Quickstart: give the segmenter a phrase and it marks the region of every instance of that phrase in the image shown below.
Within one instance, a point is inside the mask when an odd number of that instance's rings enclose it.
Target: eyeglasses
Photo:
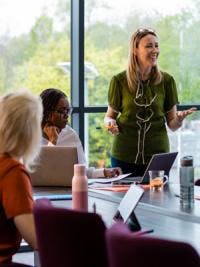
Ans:
[[[55,112],[61,115],[62,116],[70,115],[72,111],[72,108],[71,107],[63,110],[52,110],[52,112]]]
[[[137,28],[136,34],[141,33],[152,33],[156,34],[155,30],[151,28],[139,28],[138,30]]]
[[[134,41],[137,37],[138,38],[140,39],[148,34],[152,34],[152,35],[156,36],[156,33],[154,29],[148,28],[140,28],[134,33],[133,38]]]

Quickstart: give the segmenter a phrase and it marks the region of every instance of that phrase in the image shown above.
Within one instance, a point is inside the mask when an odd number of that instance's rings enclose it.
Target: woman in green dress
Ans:
[[[168,73],[159,70],[157,63],[157,59],[159,55],[159,45],[157,36],[154,30],[150,29],[138,29],[132,36],[130,42],[128,61],[128,65],[126,70],[112,77],[110,84],[108,95],[108,107],[106,115],[104,119],[105,125],[108,130],[113,136],[113,142],[111,152],[111,163],[113,167],[117,166],[121,167],[124,173],[132,173],[139,176],[143,175],[145,169],[152,155],[156,153],[163,153],[169,151],[169,141],[167,133],[166,124],[173,131],[177,130],[182,124],[183,119],[188,115],[194,112],[195,108],[177,112],[177,106],[178,101],[176,85],[174,78]]]

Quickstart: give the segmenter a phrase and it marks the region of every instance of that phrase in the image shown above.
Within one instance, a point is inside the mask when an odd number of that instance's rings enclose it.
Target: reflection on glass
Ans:
[[[162,9],[157,1],[116,0],[117,2],[110,0],[100,0],[98,1],[85,1],[85,59],[93,64],[97,70],[99,74],[96,78],[88,83],[88,105],[107,105],[107,93],[111,77],[117,73],[122,71],[126,68],[127,56],[127,52],[130,34],[138,28],[147,28],[155,29],[159,37],[161,52],[159,58],[159,64],[162,69],[172,74],[175,78],[178,87],[180,103],[195,103],[199,104],[200,94],[200,90],[198,90],[200,84],[199,71],[200,54],[196,53],[200,39],[200,22],[196,20],[193,9],[200,10],[195,0],[191,0],[180,7],[180,1],[176,0],[171,3],[162,3]],[[187,20],[185,20],[185,12],[184,7],[187,7]]]
[[[196,53],[200,40],[200,22],[196,20],[193,10],[193,8],[200,10],[195,0],[191,0],[180,7],[180,1],[174,0],[172,4],[162,2],[162,7],[161,9],[157,1],[139,1],[118,0],[114,1],[110,0],[100,0],[95,2],[89,1],[85,1],[85,58],[93,64],[97,70],[99,75],[93,80],[88,81],[88,104],[94,106],[103,105],[107,105],[107,94],[110,80],[112,76],[126,68],[128,42],[130,34],[138,28],[154,28],[158,34],[159,38],[161,53],[159,57],[159,64],[162,69],[172,74],[175,78],[178,90],[180,104],[200,104],[200,92],[199,88],[200,84],[199,71],[200,54]],[[178,167],[180,157],[190,154],[194,156],[194,162],[196,166],[196,170],[200,169],[200,157],[198,152],[200,147],[199,135],[200,127],[200,115],[198,111],[191,117],[185,121],[183,127],[179,130],[173,133],[169,131],[171,146],[172,151],[180,151],[174,166]],[[106,143],[108,136],[102,135],[102,143]],[[93,130],[88,136],[94,140],[95,134]],[[183,7],[187,8],[187,20],[185,20],[185,11]],[[91,161],[93,149],[89,149]],[[89,145],[95,146],[89,139]],[[200,170],[198,175],[200,178]]]
[[[38,94],[44,89],[50,87],[60,88],[65,91],[70,97],[70,78],[58,67],[58,62],[70,60],[70,0],[44,0],[38,1],[32,0],[28,1],[24,0],[17,1],[7,0],[0,3],[0,20],[1,24],[0,35],[0,94],[14,89],[25,87]]]
[[[169,131],[169,135],[171,148],[172,151],[179,151],[177,158],[174,165],[174,168],[179,168],[180,164],[180,161],[181,157],[188,155],[192,155],[194,159],[195,175],[195,179],[199,177],[200,177],[200,153],[199,155],[200,147],[200,140],[199,136],[200,130],[200,120],[190,120],[188,117],[184,122],[182,128],[175,132],[173,132]],[[176,178],[177,182],[179,182],[178,178],[177,180]]]
[[[86,130],[87,128],[86,139],[86,147],[88,147],[88,161],[90,166],[103,167],[105,164],[108,168],[110,165],[110,154],[112,137],[107,131],[104,127],[103,122],[104,114],[100,114],[96,113],[97,114],[86,114],[85,116]]]

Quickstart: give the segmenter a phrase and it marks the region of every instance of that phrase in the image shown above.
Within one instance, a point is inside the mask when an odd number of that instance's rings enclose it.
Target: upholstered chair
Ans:
[[[105,234],[106,228],[100,216],[94,213],[83,212],[65,208],[53,207],[48,200],[41,199],[36,201],[34,208],[34,215],[36,226],[36,232],[37,236],[40,262],[42,267],[78,267],[82,266],[93,267],[108,267]]]
[[[151,267],[167,267],[171,266],[192,267],[200,267],[200,258],[198,254],[194,248],[190,245],[186,243],[158,238],[153,237],[149,235],[140,235],[132,233],[128,229],[125,225],[121,223],[117,223],[107,230],[106,235],[109,263],[109,267],[142,267],[146,266]]]

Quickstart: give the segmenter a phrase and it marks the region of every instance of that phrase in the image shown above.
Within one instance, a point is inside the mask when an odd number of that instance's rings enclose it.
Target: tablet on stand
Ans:
[[[141,226],[134,212],[135,209],[144,192],[144,188],[143,190],[141,187],[134,184],[132,185],[131,185],[129,189],[121,201],[118,208],[117,212],[114,217],[114,220],[123,220],[128,226],[131,231],[139,231],[141,230]],[[149,233],[153,231],[152,229],[150,230],[145,230],[144,233]]]

